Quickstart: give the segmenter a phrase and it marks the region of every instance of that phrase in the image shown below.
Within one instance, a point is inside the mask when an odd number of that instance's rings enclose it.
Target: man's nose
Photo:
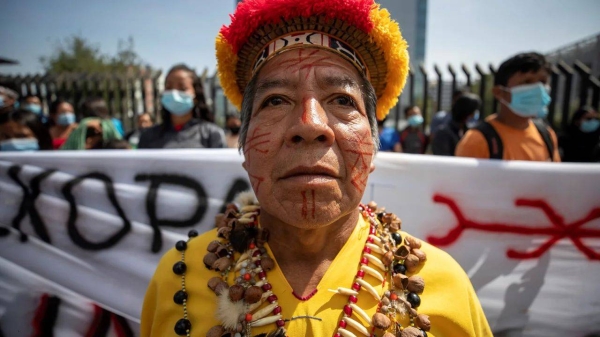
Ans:
[[[293,112],[296,117],[293,125],[286,133],[286,142],[291,145],[320,143],[324,145],[331,145],[335,139],[333,130],[329,127],[327,114],[320,101],[313,97],[308,97],[303,99],[302,103],[296,106]]]

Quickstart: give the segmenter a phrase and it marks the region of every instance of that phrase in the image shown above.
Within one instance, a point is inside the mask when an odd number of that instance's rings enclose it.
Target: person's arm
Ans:
[[[209,139],[210,148],[225,148],[228,146],[227,145],[224,132],[221,128],[216,125],[214,125],[210,132],[210,141]]]
[[[481,132],[477,130],[469,130],[465,135],[459,142],[456,148],[455,155],[458,157],[467,157],[485,159],[489,159],[490,155],[488,146],[487,142],[485,138]]]
[[[551,139],[554,145],[553,162],[561,162],[561,158],[560,156],[558,144],[558,140],[555,132],[550,128],[547,129],[549,130],[551,137]]]

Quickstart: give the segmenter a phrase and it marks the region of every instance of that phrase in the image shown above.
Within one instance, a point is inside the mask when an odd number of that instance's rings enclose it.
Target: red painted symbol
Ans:
[[[259,148],[263,145],[270,143],[270,140],[263,137],[269,136],[272,133],[268,132],[257,134],[261,127],[257,127],[253,132],[251,136],[247,140],[244,146],[244,155],[248,154],[251,151],[259,152],[260,153],[265,154],[269,152],[269,149]],[[248,164],[250,164],[250,159],[247,155]]]
[[[525,259],[538,258],[547,251],[561,239],[568,238],[573,242],[574,246],[591,260],[600,260],[600,254],[588,247],[582,242],[582,238],[600,238],[600,229],[581,228],[582,226],[596,219],[600,219],[600,208],[594,208],[582,219],[566,224],[564,218],[560,215],[544,200],[518,199],[514,202],[516,206],[531,207],[541,209],[552,225],[545,227],[531,227],[499,223],[479,223],[466,218],[453,199],[440,195],[434,195],[433,200],[437,203],[446,204],[454,214],[458,222],[456,226],[448,232],[447,236],[439,237],[431,236],[427,237],[428,242],[438,246],[447,246],[456,242],[465,230],[470,229],[487,232],[516,234],[521,235],[540,235],[549,236],[549,239],[537,248],[529,252],[523,252],[512,249],[507,249],[507,257],[515,259]]]
[[[369,167],[368,160],[364,157],[373,156],[373,143],[369,130],[366,130],[363,136],[355,132],[353,139],[348,140],[356,145],[354,148],[343,150],[346,152],[352,153],[357,155],[356,160],[351,167],[351,182],[356,189],[360,192],[363,193],[367,180]]]
[[[256,193],[258,194],[261,183],[264,181],[264,177],[255,176],[251,174],[249,174],[252,186],[255,192]]]

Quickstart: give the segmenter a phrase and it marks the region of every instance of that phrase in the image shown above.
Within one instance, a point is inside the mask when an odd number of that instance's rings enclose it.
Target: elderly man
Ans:
[[[401,231],[401,219],[374,204],[360,205],[377,147],[377,118],[383,119],[395,102],[405,82],[408,62],[405,43],[395,22],[371,0],[324,1],[310,0],[249,0],[238,5],[230,26],[223,27],[217,41],[218,66],[221,83],[229,100],[241,106],[242,120],[240,143],[245,159],[244,165],[259,202],[243,197],[216,218],[216,229],[197,237],[197,232],[191,230],[189,240],[180,242],[163,257],[148,288],[142,315],[142,336],[286,336],[491,336],[487,322],[468,278],[453,259],[441,251]]]

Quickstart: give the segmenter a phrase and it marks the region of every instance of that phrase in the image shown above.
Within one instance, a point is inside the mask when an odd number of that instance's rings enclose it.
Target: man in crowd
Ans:
[[[399,218],[374,204],[360,206],[377,149],[377,119],[382,120],[396,103],[408,72],[407,46],[396,22],[372,0],[278,0],[274,1],[246,1],[239,4],[229,26],[222,28],[217,39],[218,74],[225,94],[241,111],[240,144],[244,154],[244,166],[259,204],[250,196],[241,197],[216,219],[217,228],[199,236],[195,231],[164,255],[147,290],[141,320],[141,335],[151,337],[172,335],[203,336],[390,336],[413,337],[436,336],[491,336],[490,329],[467,275],[448,254],[401,231]]]
[[[0,86],[0,114],[4,114],[12,111],[17,108],[14,104],[18,104],[18,100],[19,96],[17,92],[4,86]]]
[[[447,124],[441,126],[432,141],[432,151],[434,155],[454,156],[455,150],[458,143],[468,129],[473,128],[476,124],[479,118],[479,109],[481,105],[481,100],[477,95],[469,93],[463,93],[454,103],[451,110],[452,120]]]
[[[549,66],[543,55],[534,52],[515,55],[501,64],[494,78],[493,96],[500,102],[498,113],[490,116],[476,128],[468,131],[458,145],[456,149],[456,156],[510,160],[549,161],[560,162],[556,136],[553,130],[538,120],[532,120],[541,115],[550,102],[549,90],[547,86],[549,79]]]
[[[432,143],[435,135],[440,128],[444,125],[449,124],[452,120],[452,113],[444,110],[441,110],[434,114],[430,124],[430,130],[429,132]],[[464,94],[468,92],[468,87],[467,89],[457,90],[453,92],[451,103],[451,107],[455,105],[456,100]]]
[[[402,152],[402,148],[400,142],[400,136],[398,132],[395,127],[384,127],[385,121],[386,123],[387,118],[381,121],[378,121],[378,126],[380,145],[379,151],[390,152]]]
[[[409,106],[404,110],[408,125],[400,134],[400,140],[403,153],[420,154],[424,154],[427,148],[429,140],[423,131],[422,127],[424,120],[419,107],[417,106]]]

